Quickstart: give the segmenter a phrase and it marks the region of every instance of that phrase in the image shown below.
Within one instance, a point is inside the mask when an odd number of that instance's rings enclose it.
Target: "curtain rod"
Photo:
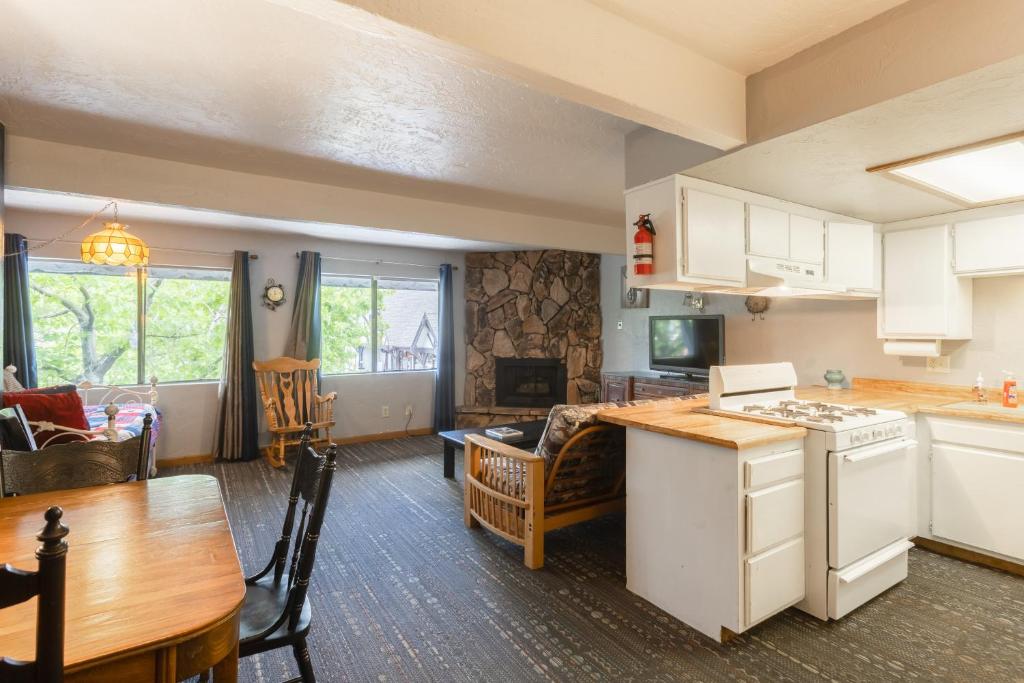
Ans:
[[[203,255],[215,255],[232,256],[234,252],[228,252],[201,250],[196,250],[176,248],[150,246],[150,250],[168,251],[172,252],[198,254]],[[56,243],[73,244],[81,245],[81,241],[69,240],[55,240]],[[46,240],[36,239],[28,238],[27,242],[35,242],[40,243],[48,241]],[[259,260],[259,254],[249,254],[250,260]]]
[[[362,263],[369,263],[377,265],[387,265],[404,266],[426,268],[432,268],[436,269],[440,265],[426,264],[420,264],[408,262],[402,262],[388,261],[380,259],[365,259],[325,256],[321,256],[321,259],[326,260],[344,261]],[[302,252],[296,252],[296,257],[299,258]],[[458,270],[458,267],[453,265],[452,270]]]

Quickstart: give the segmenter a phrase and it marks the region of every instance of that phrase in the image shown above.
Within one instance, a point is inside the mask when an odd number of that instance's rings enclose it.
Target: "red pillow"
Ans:
[[[90,429],[81,398],[75,390],[67,393],[47,394],[13,392],[5,392],[3,396],[3,407],[9,407],[16,404],[21,405],[28,421],[49,421],[61,426],[86,430]],[[39,447],[79,440],[81,438],[66,435],[46,444],[47,439],[59,433],[54,431],[38,432],[34,437]]]

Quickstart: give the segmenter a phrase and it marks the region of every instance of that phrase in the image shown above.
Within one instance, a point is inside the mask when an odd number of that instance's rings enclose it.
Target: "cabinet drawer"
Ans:
[[[746,489],[756,488],[804,474],[804,454],[802,450],[796,450],[753,459],[744,463],[744,484]]]
[[[745,590],[745,608],[746,626],[749,626],[788,607],[802,599],[805,594],[804,540],[801,536],[769,551],[746,560],[744,568]]]
[[[801,479],[780,484],[746,495],[746,547],[748,553],[754,554],[780,542],[803,534],[804,526],[804,483]]]

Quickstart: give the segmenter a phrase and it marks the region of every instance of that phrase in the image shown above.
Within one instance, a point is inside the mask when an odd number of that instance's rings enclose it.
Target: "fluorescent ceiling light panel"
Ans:
[[[983,204],[1024,197],[1024,144],[1020,139],[991,146],[973,149],[888,169],[890,173],[973,204]]]

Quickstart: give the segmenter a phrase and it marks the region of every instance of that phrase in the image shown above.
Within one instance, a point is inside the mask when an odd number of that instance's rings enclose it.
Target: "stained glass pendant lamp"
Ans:
[[[81,247],[81,257],[83,262],[101,265],[139,267],[147,266],[149,262],[149,247],[139,238],[126,231],[127,225],[118,222],[117,205],[114,204],[114,221],[104,223],[103,230],[90,235],[83,240]]]

